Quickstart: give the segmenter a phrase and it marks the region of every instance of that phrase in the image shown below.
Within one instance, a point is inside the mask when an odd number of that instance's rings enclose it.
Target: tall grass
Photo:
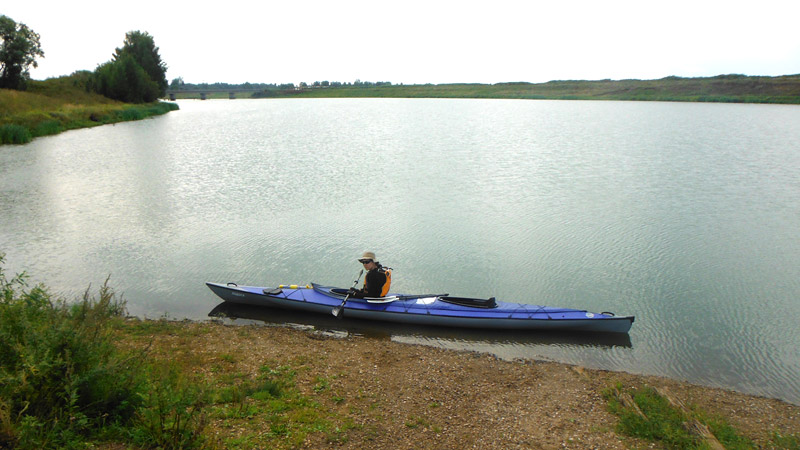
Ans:
[[[200,398],[185,387],[167,384],[156,378],[144,352],[122,352],[114,344],[114,323],[123,319],[126,303],[105,282],[99,290],[98,297],[91,296],[88,288],[82,299],[71,303],[53,296],[42,284],[29,288],[25,273],[7,279],[3,267],[4,254],[0,254],[0,448],[38,449],[59,448],[85,448],[87,443],[100,439],[134,442],[144,447],[177,448],[202,448],[202,439],[195,433],[200,425],[186,407]],[[177,418],[184,422],[176,427]]]
[[[23,126],[15,124],[2,124],[0,127],[0,144],[23,144],[31,141],[32,136],[29,130]]]

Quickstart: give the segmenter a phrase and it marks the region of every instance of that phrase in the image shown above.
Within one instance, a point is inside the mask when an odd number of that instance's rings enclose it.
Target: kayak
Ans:
[[[452,297],[447,294],[427,294],[415,295],[391,293],[381,298],[348,298],[340,313],[349,318],[420,325],[503,330],[552,330],[621,333],[628,333],[634,321],[634,316],[617,316],[609,312],[595,313],[583,310],[496,301],[495,297],[487,299]],[[330,314],[340,307],[345,299],[348,290],[313,283],[305,286],[295,285],[272,287],[240,286],[234,283],[223,284],[209,282],[205,284],[218,296],[229,303],[269,307],[323,314]]]

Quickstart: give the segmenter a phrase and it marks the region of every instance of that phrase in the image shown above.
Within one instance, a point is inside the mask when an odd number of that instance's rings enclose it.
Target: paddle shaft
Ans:
[[[345,297],[341,304],[333,309],[332,312],[333,315],[338,318],[341,316],[341,312],[346,303],[350,296],[350,291],[348,291],[348,293]],[[355,287],[358,283],[363,273],[363,269],[361,269],[357,278],[354,283],[352,288],[354,289]]]

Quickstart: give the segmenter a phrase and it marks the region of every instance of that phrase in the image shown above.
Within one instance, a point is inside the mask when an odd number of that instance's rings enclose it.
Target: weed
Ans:
[[[202,388],[191,382],[174,366],[151,367],[150,379],[154,380],[142,394],[144,407],[139,410],[132,435],[135,443],[144,446],[155,446],[164,450],[193,449],[205,448],[208,444],[202,433],[206,425],[206,417],[202,410],[205,394]]]

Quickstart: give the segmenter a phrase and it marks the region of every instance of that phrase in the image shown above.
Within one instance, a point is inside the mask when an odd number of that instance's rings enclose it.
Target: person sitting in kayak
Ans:
[[[353,298],[363,298],[367,297],[378,298],[386,296],[389,291],[391,283],[391,268],[385,268],[376,260],[375,253],[366,251],[358,261],[363,265],[367,272],[364,282],[364,287],[361,289],[351,289],[349,293]]]

